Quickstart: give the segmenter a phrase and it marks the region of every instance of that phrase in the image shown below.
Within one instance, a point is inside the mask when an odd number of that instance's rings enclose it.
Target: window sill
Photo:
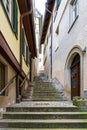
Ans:
[[[73,27],[79,16],[78,14],[76,18],[70,27],[68,31],[68,34],[70,32]]]
[[[59,44],[55,50],[55,53],[58,51],[59,47]]]

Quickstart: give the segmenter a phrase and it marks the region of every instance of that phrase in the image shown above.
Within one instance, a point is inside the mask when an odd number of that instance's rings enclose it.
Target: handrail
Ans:
[[[4,88],[0,91],[0,96],[9,86],[9,85],[13,83],[13,80],[17,77],[15,76],[17,75],[13,76],[11,80],[7,82],[7,83]]]
[[[30,71],[29,71],[20,85],[21,88],[26,80],[27,79],[29,79],[27,77],[30,73]]]

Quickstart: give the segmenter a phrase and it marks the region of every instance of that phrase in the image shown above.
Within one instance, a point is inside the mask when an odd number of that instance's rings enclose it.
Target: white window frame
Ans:
[[[78,0],[71,0],[70,5],[70,27],[72,25],[78,16],[79,14],[79,5]]]

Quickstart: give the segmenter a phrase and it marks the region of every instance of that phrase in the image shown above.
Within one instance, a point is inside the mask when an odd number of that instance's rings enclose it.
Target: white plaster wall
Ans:
[[[77,45],[78,46],[83,50],[86,45],[87,47],[87,13],[87,0],[79,0],[79,16],[75,23],[74,24],[70,31],[69,30],[70,29],[70,4],[69,6],[70,0],[62,0],[58,12],[56,19],[53,26],[54,26],[53,41],[53,78],[56,77],[57,77],[63,86],[65,86],[65,66],[67,58],[68,55],[72,48]],[[87,90],[87,58],[87,52],[86,52],[83,57],[84,57],[83,62],[83,82],[82,86],[84,90]],[[59,33],[58,36],[55,32],[58,25],[59,25]],[[58,46],[58,48],[56,52],[55,51]],[[66,5],[66,3],[68,3],[67,6]],[[70,32],[68,34],[68,30]],[[64,7],[66,6],[66,8]],[[64,10],[64,14],[63,12]],[[62,15],[62,19],[61,17]],[[65,8],[65,11],[64,9]]]

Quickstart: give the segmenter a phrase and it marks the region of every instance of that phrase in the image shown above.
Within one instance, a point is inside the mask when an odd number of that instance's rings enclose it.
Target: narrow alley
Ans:
[[[0,130],[49,130],[87,130],[87,35],[87,0],[0,0],[0,57]]]

